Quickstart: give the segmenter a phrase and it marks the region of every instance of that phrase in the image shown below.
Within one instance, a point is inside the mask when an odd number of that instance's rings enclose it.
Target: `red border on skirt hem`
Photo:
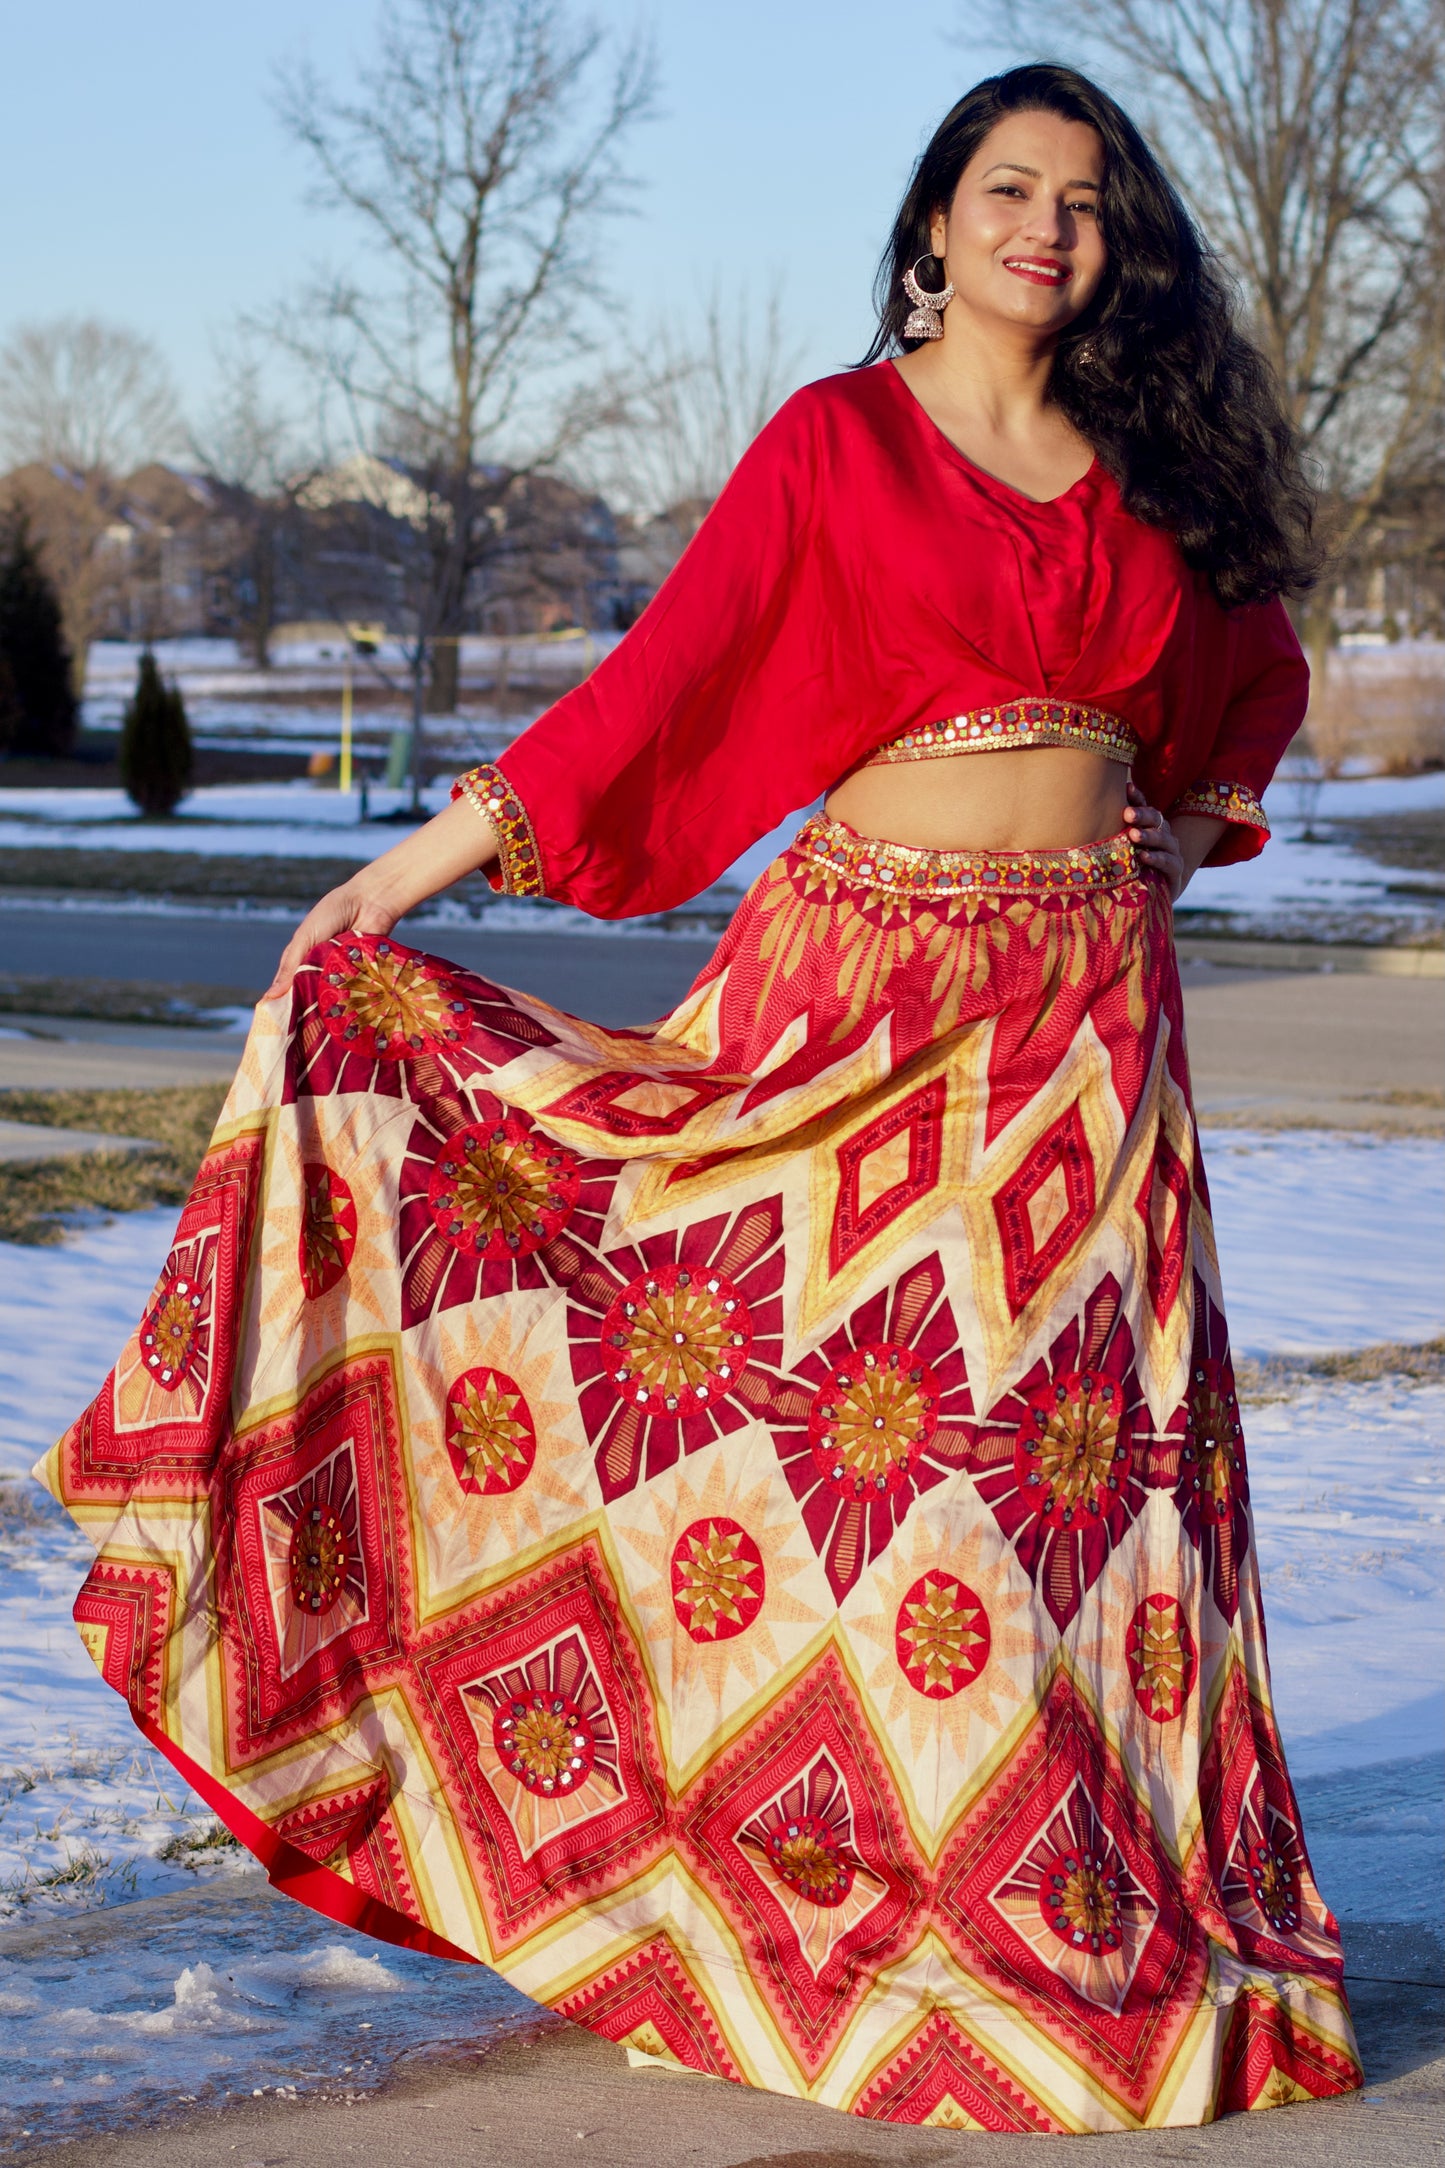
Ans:
[[[330,1919],[385,1942],[473,1966],[482,1962],[421,1924],[363,1892],[273,1831],[235,1796],[168,1738],[152,1720],[128,1704],[134,1721],[150,1743],[162,1753],[239,1841],[260,1860],[272,1885],[284,1895]]]

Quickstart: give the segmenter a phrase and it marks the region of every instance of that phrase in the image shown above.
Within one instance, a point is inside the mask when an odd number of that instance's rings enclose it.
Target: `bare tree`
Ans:
[[[119,474],[180,449],[184,441],[175,394],[162,359],[150,341],[127,328],[94,318],[68,317],[20,326],[0,348],[0,448],[13,465],[35,460],[85,474],[100,471]]]
[[[1114,63],[1150,117],[1208,236],[1239,281],[1255,335],[1270,360],[1327,495],[1337,549],[1346,548],[1419,453],[1424,420],[1439,410],[1445,355],[1442,132],[1445,13],[1440,0],[1079,0],[1073,22],[1092,47]]]
[[[639,515],[671,514],[687,540],[748,446],[797,382],[803,347],[788,340],[781,294],[775,283],[757,312],[746,289],[727,302],[715,287],[690,321],[670,316],[658,322],[644,339],[632,341],[624,363],[612,378],[608,416],[581,464],[614,502]]]
[[[211,407],[190,437],[191,453],[201,473],[223,492],[240,547],[237,560],[229,568],[237,612],[257,667],[269,668],[271,636],[275,628],[284,557],[294,540],[298,496],[315,475],[315,463],[305,455],[294,419],[269,391],[260,357],[242,330],[217,351],[218,390]]]
[[[593,254],[599,220],[623,207],[628,183],[619,158],[625,137],[651,106],[653,69],[650,46],[638,39],[611,53],[600,31],[570,19],[563,0],[387,0],[377,64],[362,75],[357,97],[340,99],[304,67],[283,83],[278,102],[283,125],[314,161],[317,201],[355,217],[374,258],[373,281],[332,276],[270,326],[289,352],[330,390],[329,414],[375,482],[380,463],[399,462],[416,494],[401,572],[411,637],[414,795],[420,783],[423,710],[455,706],[458,646],[470,578],[496,542],[491,466],[550,466],[593,420],[582,398],[548,404],[543,391],[560,365],[576,364],[588,340],[589,306],[601,298]]]

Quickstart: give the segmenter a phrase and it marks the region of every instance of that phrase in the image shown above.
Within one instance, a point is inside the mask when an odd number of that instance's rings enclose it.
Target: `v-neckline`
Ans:
[[[1100,468],[1096,454],[1082,475],[1051,499],[1038,499],[973,460],[948,434],[928,411],[901,373],[894,358],[879,365],[887,368],[902,392],[927,428],[939,441],[968,471],[971,476],[1005,493],[1008,498],[1030,509],[1044,511],[1060,505],[1095,477]]]

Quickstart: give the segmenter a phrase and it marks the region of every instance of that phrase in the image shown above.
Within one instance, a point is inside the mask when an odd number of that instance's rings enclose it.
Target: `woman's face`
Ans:
[[[1097,207],[1104,176],[1104,147],[1094,128],[1044,112],[1025,112],[1007,117],[991,130],[960,177],[952,203],[935,213],[930,232],[934,253],[943,256],[961,315],[976,315],[1056,334],[1078,318],[1097,292],[1107,261]]]

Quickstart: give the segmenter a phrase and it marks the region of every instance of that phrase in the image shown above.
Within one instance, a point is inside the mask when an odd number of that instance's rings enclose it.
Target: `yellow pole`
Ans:
[[[352,787],[352,672],[349,646],[344,659],[341,716],[341,739],[339,789],[344,794],[350,794]]]

